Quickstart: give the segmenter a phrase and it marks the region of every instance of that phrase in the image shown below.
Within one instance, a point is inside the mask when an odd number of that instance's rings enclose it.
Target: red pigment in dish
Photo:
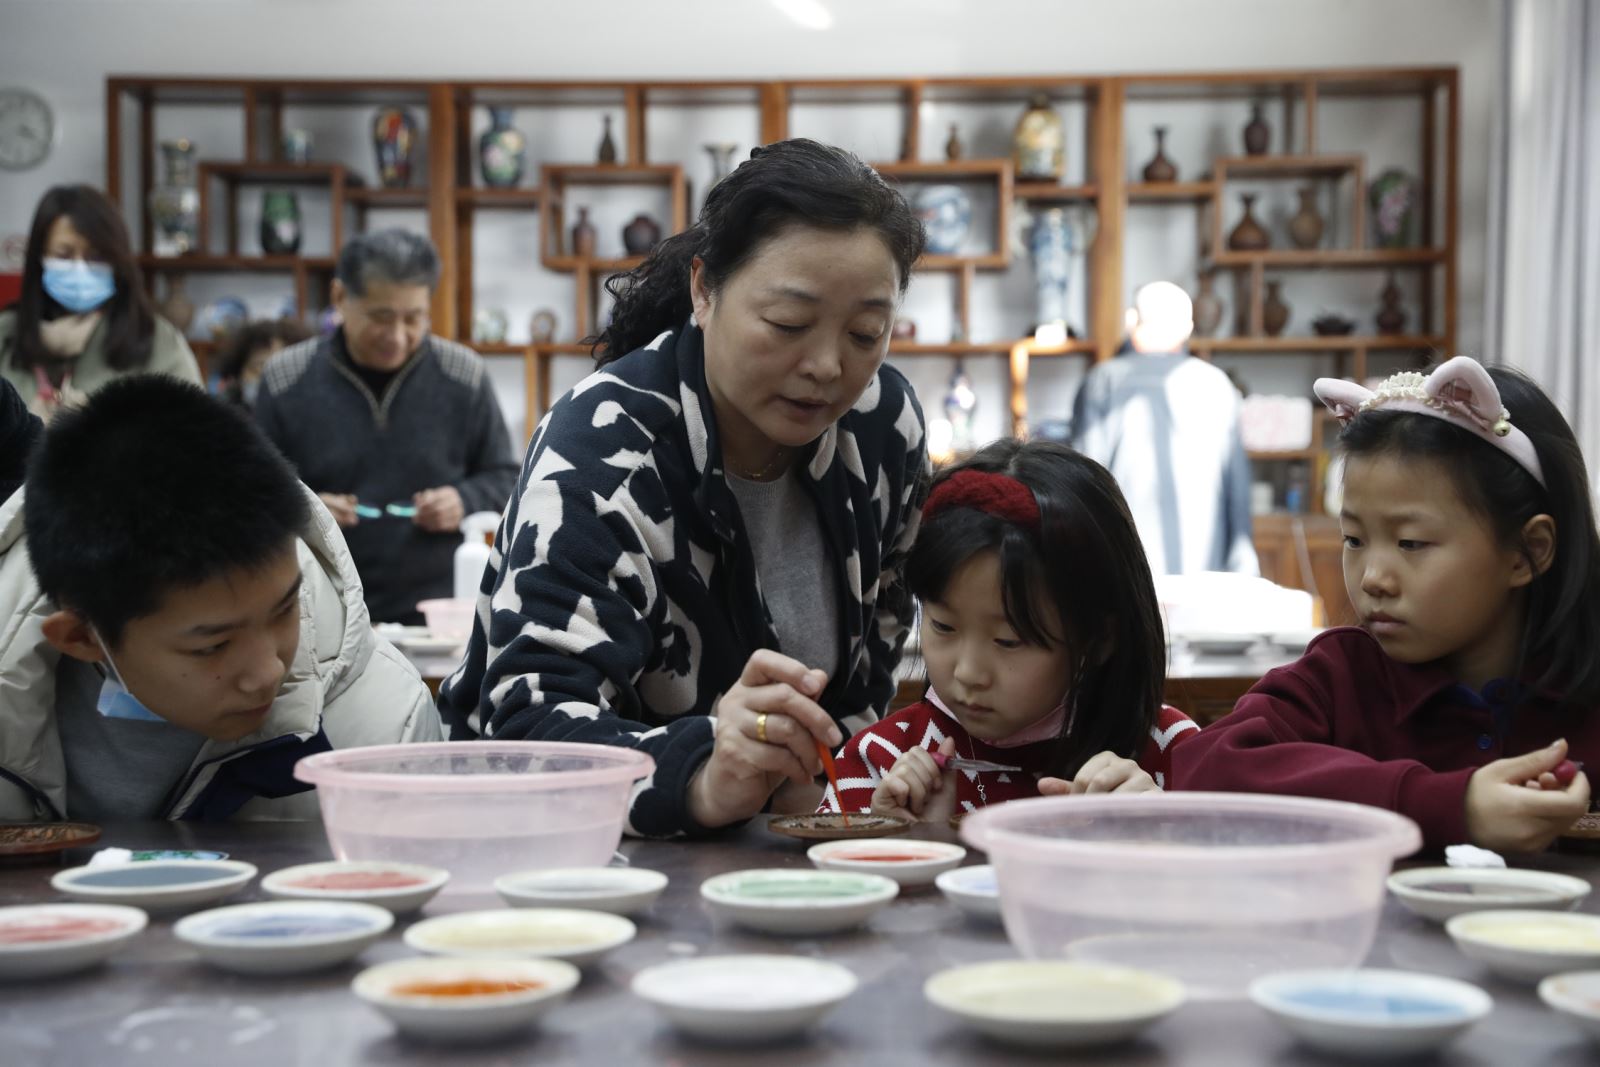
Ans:
[[[291,888],[342,891],[379,890],[419,886],[428,880],[417,876],[400,872],[340,872],[304,877],[285,884]]]
[[[401,996],[467,997],[535,991],[544,987],[546,982],[534,980],[463,979],[454,981],[417,982],[395,987],[391,993]]]
[[[841,854],[836,858],[852,861],[877,862],[914,862],[927,861],[937,857],[927,854],[903,853],[864,853],[851,852]]]
[[[118,931],[124,928],[125,924],[115,919],[97,918],[48,918],[0,925],[0,944],[13,945],[56,942],[88,938]]]

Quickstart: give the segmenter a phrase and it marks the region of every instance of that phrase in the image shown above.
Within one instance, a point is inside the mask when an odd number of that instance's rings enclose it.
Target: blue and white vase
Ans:
[[[1077,248],[1063,208],[1049,208],[1037,215],[1031,230],[1029,244],[1035,278],[1036,310],[1036,325],[1066,322],[1072,257]]]
[[[922,186],[914,196],[914,209],[923,223],[927,237],[927,253],[939,255],[954,255],[960,251],[970,230],[972,218],[972,203],[967,193],[956,185],[941,184]]]

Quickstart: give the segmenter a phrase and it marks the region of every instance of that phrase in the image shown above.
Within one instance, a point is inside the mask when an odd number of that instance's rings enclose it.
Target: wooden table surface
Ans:
[[[103,968],[48,981],[0,986],[0,1063],[8,1067],[98,1067],[102,1065],[329,1067],[364,1064],[744,1065],[771,1067],[952,1064],[973,1067],[996,1064],[1258,1065],[1335,1064],[1298,1046],[1266,1016],[1248,1002],[1190,1003],[1131,1044],[1069,1057],[1012,1051],[981,1038],[925,1003],[920,989],[928,976],[947,966],[1014,956],[1001,928],[967,921],[934,890],[905,893],[860,931],[822,938],[778,938],[749,934],[715,924],[699,903],[698,885],[707,876],[752,866],[808,867],[801,844],[772,834],[759,823],[711,840],[692,842],[623,841],[622,850],[634,865],[662,870],[672,878],[668,890],[640,922],[640,936],[592,968],[575,994],[537,1029],[511,1042],[475,1050],[409,1043],[347,989],[363,964],[410,956],[398,937],[407,920],[353,964],[315,975],[250,979],[210,969],[171,934],[171,918],[155,918],[132,945]],[[804,1041],[755,1049],[706,1046],[679,1037],[627,989],[632,975],[645,966],[690,955],[753,951],[806,954],[842,962],[861,978],[862,988]],[[1411,916],[1390,899],[1368,965],[1429,972],[1475,980],[1496,998],[1494,1013],[1431,1063],[1453,1065],[1594,1065],[1600,1053],[1572,1023],[1541,1006],[1531,988],[1496,981],[1458,953],[1440,928]],[[107,826],[101,846],[219,849],[271,870],[330,857],[319,823],[227,824],[132,823]],[[0,867],[0,905],[58,900],[47,882],[56,867]],[[1600,857],[1552,854],[1536,861],[1542,867],[1600,879]],[[489,902],[440,897],[423,914],[440,914]],[[229,903],[262,898],[254,884]],[[949,831],[929,829],[924,836],[949,839]],[[1583,908],[1600,912],[1598,893]],[[66,857],[82,863],[86,850]]]

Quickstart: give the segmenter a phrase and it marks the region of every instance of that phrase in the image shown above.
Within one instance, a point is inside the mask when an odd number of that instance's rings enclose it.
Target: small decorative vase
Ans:
[[[1317,209],[1317,187],[1307,186],[1299,190],[1300,205],[1298,213],[1291,219],[1288,227],[1291,238],[1296,247],[1307,250],[1316,248],[1320,242],[1325,229],[1325,221]]]
[[[960,160],[964,154],[964,146],[960,137],[957,125],[953,123],[950,126],[950,131],[944,147],[946,159],[950,161]]]
[[[508,107],[489,107],[491,126],[479,139],[480,172],[485,185],[492,188],[514,188],[522,181],[526,162],[526,141],[524,135],[512,125],[513,108]]]
[[[974,447],[973,421],[977,404],[977,395],[962,363],[958,360],[943,402],[944,409],[952,430],[951,445],[953,450],[958,453],[969,451]]]
[[[729,142],[709,143],[703,146],[710,157],[712,168],[712,179],[708,189],[713,188],[731,173],[733,156],[737,149],[737,144]]]
[[[615,164],[617,160],[617,149],[612,136],[612,120],[610,115],[605,115],[603,119],[603,135],[598,150],[597,159],[600,164]]]
[[[300,248],[302,236],[301,214],[297,196],[290,190],[273,189],[263,192],[259,231],[259,239],[263,255],[295,255]]]
[[[914,197],[912,206],[925,227],[928,253],[939,255],[953,255],[959,252],[970,230],[972,215],[972,203],[967,193],[958,186],[940,184],[919,187]]]
[[[1032,98],[1028,109],[1019,120],[1014,133],[1013,149],[1016,177],[1021,180],[1059,181],[1064,173],[1065,150],[1064,124],[1047,95],[1040,93]]]
[[[299,165],[310,163],[313,142],[312,133],[303,129],[284,130],[282,141],[282,156],[284,162]]]
[[[409,185],[412,171],[412,162],[417,140],[417,123],[409,111],[402,107],[384,107],[375,114],[373,122],[373,142],[381,186],[388,188],[402,188]]]
[[[499,344],[504,342],[508,329],[508,322],[505,313],[498,309],[479,309],[474,316],[472,326],[472,339],[474,343],[485,344]]]
[[[1215,292],[1215,273],[1207,270],[1199,276],[1199,290],[1193,302],[1194,335],[1203,338],[1212,336],[1219,326],[1223,315],[1222,302]]]
[[[1178,173],[1176,165],[1165,155],[1164,145],[1167,128],[1159,126],[1154,128],[1156,143],[1156,154],[1144,168],[1142,174],[1144,182],[1157,183],[1168,183],[1176,181]]]
[[[1251,156],[1265,155],[1268,149],[1270,138],[1270,128],[1263,118],[1263,106],[1259,103],[1252,103],[1251,121],[1243,128],[1243,137],[1245,152]]]
[[[1253,193],[1241,193],[1240,197],[1244,207],[1244,216],[1230,234],[1228,240],[1228,247],[1235,251],[1258,251],[1267,249],[1270,245],[1270,233],[1256,221],[1253,214],[1253,206],[1257,196]]]
[[[1376,331],[1381,335],[1399,335],[1405,330],[1407,315],[1401,304],[1403,294],[1398,286],[1394,273],[1389,273],[1386,284],[1380,294],[1380,309],[1375,318]]]
[[[578,220],[571,230],[572,255],[580,259],[591,259],[595,257],[597,241],[597,231],[589,220],[587,207],[577,207]]]
[[[541,308],[534,312],[530,321],[530,341],[535,344],[547,344],[554,340],[558,324],[558,318],[554,311],[547,308]]]
[[[185,254],[198,248],[199,241],[198,224],[199,198],[195,173],[195,144],[186,139],[161,143],[165,171],[161,184],[151,191],[149,205],[155,228],[155,254],[168,256]]]
[[[626,250],[630,256],[648,255],[653,248],[661,241],[662,233],[660,225],[648,215],[640,213],[623,230],[623,242]]]
[[[196,308],[186,291],[186,279],[184,275],[175,274],[168,277],[166,295],[159,308],[162,315],[182,334],[186,335],[196,316]]]
[[[1067,225],[1065,211],[1061,208],[1050,208],[1038,214],[1030,233],[1030,251],[1035,275],[1036,325],[1066,324],[1067,298],[1070,282],[1071,256],[1074,249],[1071,231]]]
[[[1404,248],[1412,245],[1415,210],[1418,198],[1418,182],[1397,168],[1384,171],[1369,187],[1369,198],[1376,241],[1381,248]]]
[[[1268,281],[1266,285],[1267,291],[1263,309],[1263,329],[1268,336],[1276,337],[1282,334],[1289,320],[1290,308],[1282,298],[1280,281]]]

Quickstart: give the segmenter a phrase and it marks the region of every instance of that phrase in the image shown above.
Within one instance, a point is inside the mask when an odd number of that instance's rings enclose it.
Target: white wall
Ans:
[[[1498,77],[1499,0],[820,0],[836,20],[826,32],[800,29],[767,0],[616,0],[570,3],[480,0],[0,0],[0,81],[42,92],[56,110],[60,135],[51,157],[35,171],[0,175],[0,235],[25,232],[34,204],[48,186],[61,181],[104,181],[104,83],[107,75],[362,76],[550,79],[616,77],[689,79],[1063,73],[1425,65],[1458,65],[1462,70],[1460,347],[1470,353],[1481,349],[1491,110]],[[1004,368],[973,366],[981,391],[980,434],[1002,426]],[[1076,379],[1076,360],[1041,369],[1040,406],[1063,407]],[[935,324],[948,316],[944,282],[931,279],[914,297],[916,318]],[[949,367],[931,361],[916,368],[918,386],[931,401]],[[479,226],[513,222],[503,230],[510,244],[524,243],[513,216],[488,215]],[[1149,152],[1130,120],[1129,155],[1140,161]],[[521,397],[506,377],[508,415],[520,423]],[[526,331],[526,309],[511,307],[513,331]],[[581,362],[557,373],[558,389],[582,371]],[[1008,289],[993,300],[1009,310],[1019,298]],[[1323,308],[1309,300],[1295,310],[1312,317]]]

